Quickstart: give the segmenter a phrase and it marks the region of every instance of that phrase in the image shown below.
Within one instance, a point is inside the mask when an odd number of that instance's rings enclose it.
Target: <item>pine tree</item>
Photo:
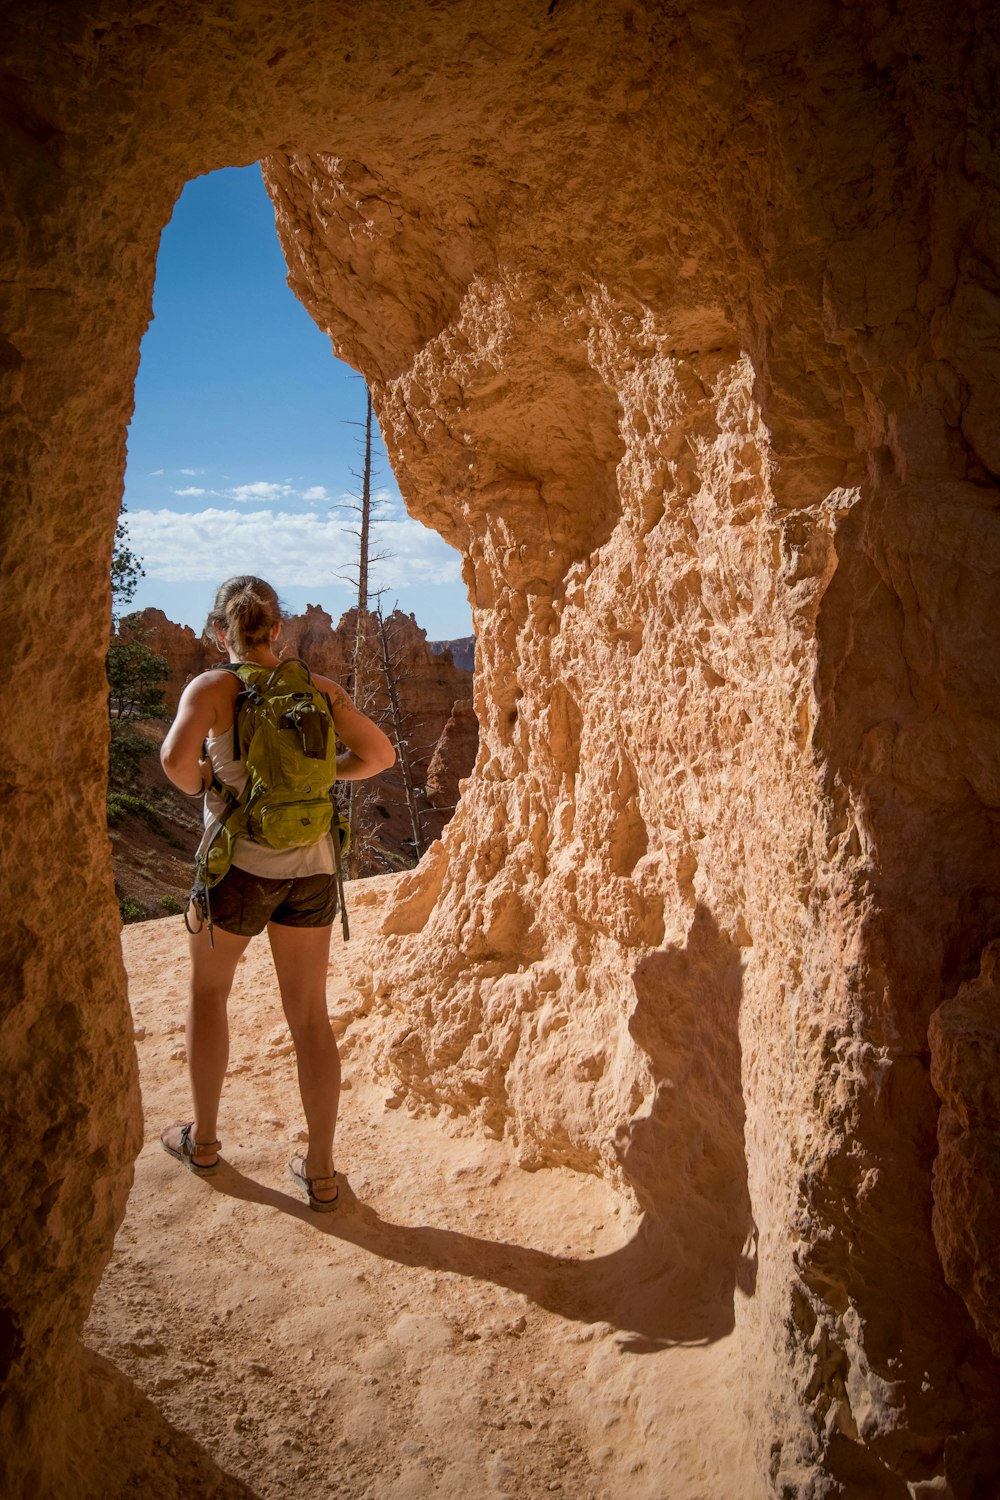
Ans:
[[[106,672],[109,690],[108,706],[111,723],[111,739],[109,749],[109,774],[112,785],[128,784],[136,778],[139,761],[152,750],[149,741],[135,734],[129,727],[129,721],[165,717],[164,695],[168,670],[166,658],[152,651],[135,626],[133,617],[122,615],[121,610],[133,600],[144,571],[141,558],[131,548],[124,505],[116,529],[111,565],[112,633],[106,657]]]

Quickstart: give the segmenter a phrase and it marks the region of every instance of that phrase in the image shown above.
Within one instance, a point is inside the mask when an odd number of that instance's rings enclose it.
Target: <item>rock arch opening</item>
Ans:
[[[290,614],[318,601],[335,619],[356,601],[358,537],[349,532],[346,505],[362,487],[366,462],[366,387],[357,370],[337,359],[328,337],[287,286],[287,266],[275,230],[275,211],[256,164],[212,171],[186,183],[160,239],[152,319],[142,341],[125,481],[130,539],[147,564],[131,608],[153,604],[198,631],[219,570],[270,572]],[[368,466],[372,507],[371,551],[377,555],[370,582],[387,613],[395,606],[417,615],[432,641],[468,635],[471,628],[456,553],[405,514],[376,420],[372,423]]]
[[[445,825],[475,759],[476,723],[471,704],[474,637],[458,553],[406,512],[375,421],[366,424],[366,386],[359,373],[334,357],[329,339],[286,286],[286,263],[275,232],[274,210],[257,166],[211,172],[186,184],[160,240],[152,320],[143,338],[125,476],[126,542],[145,567],[127,600],[117,600],[122,640],[113,646],[115,662],[144,647],[166,662],[165,708],[172,714],[187,678],[216,662],[215,649],[201,636],[205,615],[220,579],[242,573],[263,575],[276,586],[286,615],[282,647],[343,684],[402,744],[398,766],[365,792],[355,847],[362,875],[410,867]],[[137,738],[128,705],[125,719],[113,720],[112,764],[115,794],[147,801],[152,830],[136,812],[114,826],[116,885],[130,921],[186,900],[191,869],[175,851],[193,838],[194,808],[164,783],[155,760],[155,723]],[[357,631],[361,494],[368,494],[367,604],[384,616],[385,630]],[[355,652],[362,645],[360,686],[354,688]]]

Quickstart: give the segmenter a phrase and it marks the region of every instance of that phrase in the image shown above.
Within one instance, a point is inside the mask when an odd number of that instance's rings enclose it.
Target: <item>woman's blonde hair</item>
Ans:
[[[213,607],[207,618],[204,635],[214,643],[214,627],[220,627],[227,642],[241,656],[270,640],[272,629],[285,617],[274,589],[262,579],[252,576],[238,576],[224,582],[218,589]]]

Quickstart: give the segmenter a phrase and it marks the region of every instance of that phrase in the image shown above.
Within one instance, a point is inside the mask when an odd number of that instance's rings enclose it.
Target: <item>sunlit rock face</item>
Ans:
[[[976,1046],[996,988],[981,955],[999,929],[997,689],[1000,264],[996,142],[988,131],[998,59],[989,7],[755,5],[731,11],[597,0],[591,3],[271,9],[236,0],[220,17],[163,5],[153,19],[111,2],[58,18],[28,3],[9,24],[11,237],[2,266],[13,500],[2,520],[10,705],[2,721],[11,1011],[3,1056],[6,1097],[19,1099],[4,1167],[11,1411],[24,1466],[59,1467],[51,1394],[120,1215],[138,1118],[101,808],[103,618],[137,345],[149,313],[157,236],[186,177],[263,156],[295,291],[370,382],[400,486],[413,511],[462,548],[475,611],[480,758],[444,840],[402,885],[365,985],[386,1023],[382,1067],[413,1108],[450,1111],[513,1142],[526,1167],[558,1162],[611,1175],[647,1213],[646,1274],[664,1280],[663,1341],[729,1336],[746,1372],[746,1408],[718,1417],[745,1426],[759,1494],[985,1495],[997,1477],[997,1286],[961,1216],[987,1223],[989,1179],[967,1168],[989,1125]]]
[[[928,1017],[974,973],[998,922],[996,676],[997,453],[987,412],[998,392],[996,219],[986,214],[987,149],[943,101],[973,96],[987,75],[959,76],[957,45],[921,9],[900,25],[767,8],[739,28],[618,11],[590,41],[556,29],[547,63],[577,79],[557,103],[535,71],[507,84],[503,139],[477,138],[470,162],[429,150],[400,170],[393,151],[274,155],[265,166],[295,287],[341,350],[367,368],[403,493],[465,549],[477,629],[480,761],[441,854],[407,883],[372,962],[371,997],[388,1019],[382,1066],[413,1108],[455,1111],[512,1140],[529,1168],[556,1162],[613,1174],[648,1213],[663,1259],[718,1280],[743,1347],[753,1353],[761,1471],[781,1494],[944,1480],[959,1494],[982,1459],[981,1434],[964,1448],[949,1436],[956,1413],[977,1411],[997,1373],[964,1308],[947,1289],[930,1227],[937,1099],[928,1073]],[[977,1320],[996,1287],[967,1235],[958,1292],[975,1279]],[[938,1224],[953,1193],[948,1153],[937,1163]],[[941,170],[943,142],[962,140],[969,168]]]

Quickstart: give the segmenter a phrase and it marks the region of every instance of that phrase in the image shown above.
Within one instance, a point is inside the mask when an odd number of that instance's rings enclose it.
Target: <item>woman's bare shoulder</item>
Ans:
[[[232,706],[243,684],[235,674],[214,667],[205,670],[190,679],[183,689],[178,711],[184,710],[208,717],[208,722],[216,729],[229,727],[225,720],[232,721]]]
[[[220,694],[235,694],[241,686],[239,679],[232,673],[213,666],[206,669],[189,678],[183,690],[184,697],[199,700]]]
[[[334,680],[313,672],[313,680],[318,687],[329,696],[334,707],[353,707],[352,701],[346,690]]]

